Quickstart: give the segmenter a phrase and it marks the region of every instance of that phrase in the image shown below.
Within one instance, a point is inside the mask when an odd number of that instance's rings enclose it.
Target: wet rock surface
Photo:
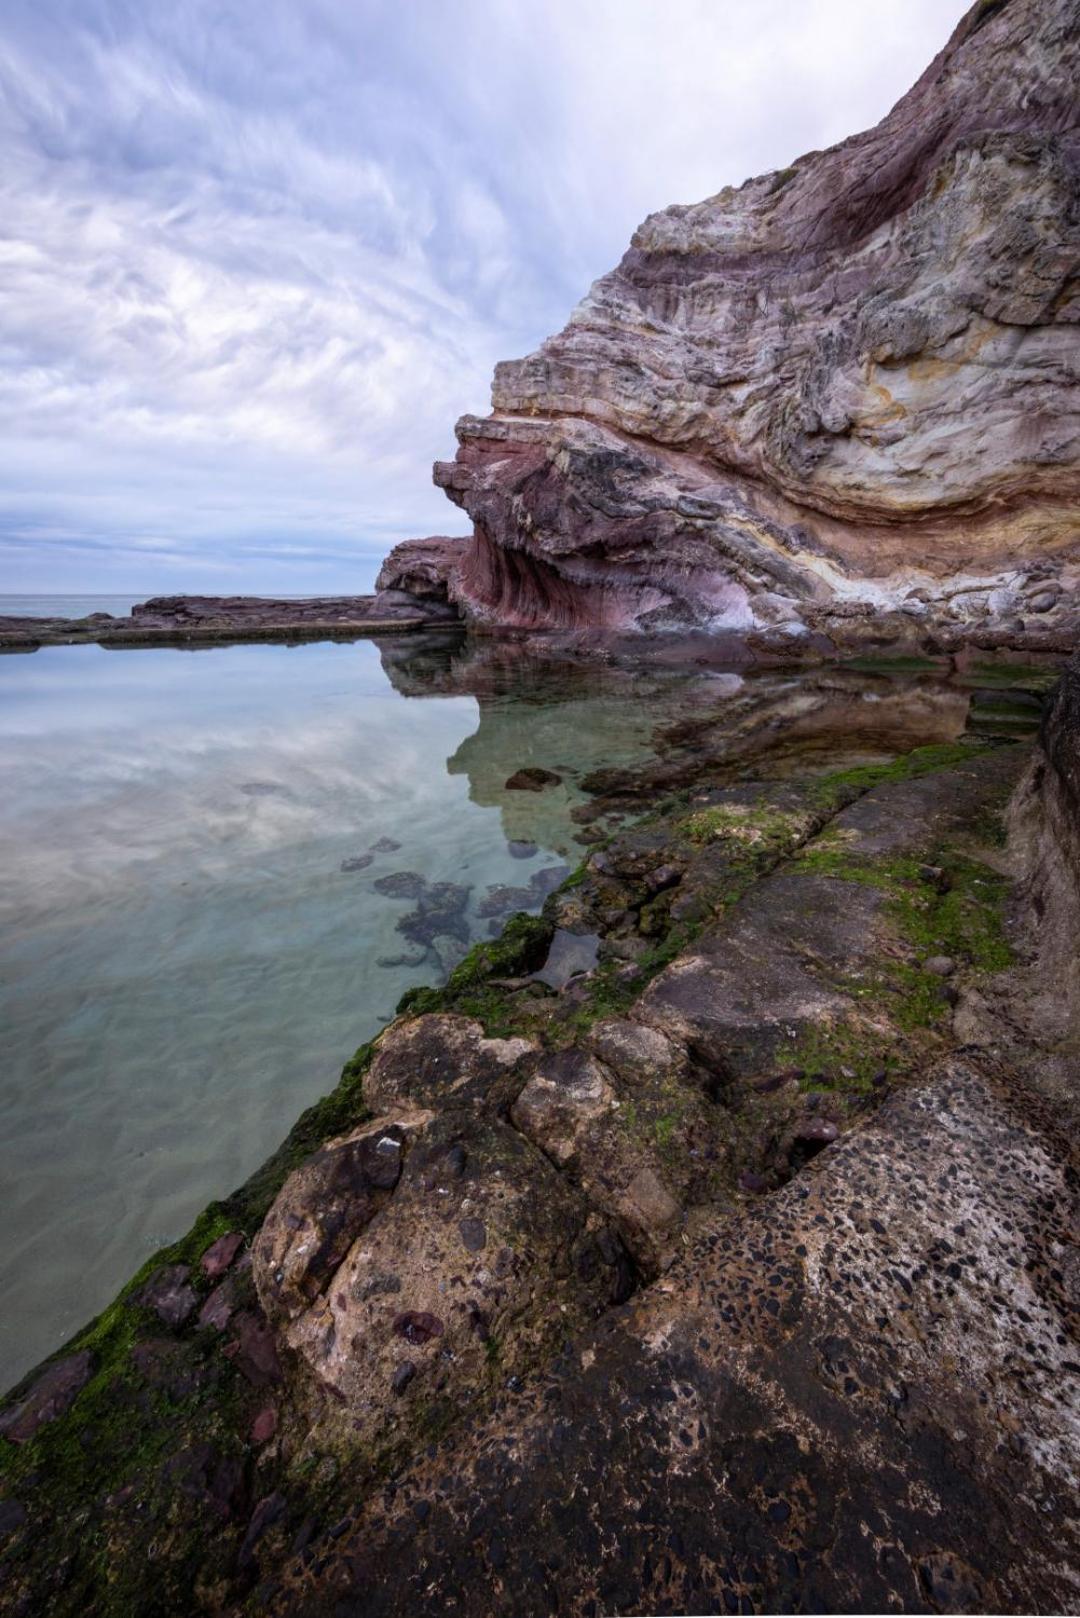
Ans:
[[[467,1446],[423,1462],[370,1504],[315,1578],[294,1567],[272,1611],[318,1614],[347,1599],[374,1613],[435,1610],[450,1600],[466,1610],[497,1610],[513,1591],[514,1611],[1022,1611],[1074,1605],[1066,1564],[1076,1545],[1065,1531],[1078,1459],[1067,1390],[1070,1305],[1054,1274],[1063,1237],[1061,1143],[1044,1117],[1022,1123],[991,1072],[961,1060],[946,1062],[923,1089],[894,1097],[875,1120],[747,1218],[703,1226],[684,1262],[610,1324],[554,1363],[538,1384],[470,1436]]]
[[[92,1357],[90,1351],[82,1351],[69,1357],[55,1361],[34,1381],[23,1397],[0,1415],[0,1436],[15,1444],[24,1444],[32,1438],[41,1426],[54,1420],[69,1408],[91,1375]]]
[[[607,838],[543,904],[470,953],[440,990],[410,991],[399,1017],[347,1067],[340,1091],[254,1183],[136,1283],[78,1352],[84,1378],[39,1428],[3,1441],[6,1576],[0,1611],[236,1612],[250,1599],[271,1612],[860,1610],[1068,1610],[1069,1511],[1079,1450],[1067,1391],[1077,1332],[1066,1251],[1067,1101],[1006,989],[1028,970],[1023,905],[1009,898],[1000,817],[1018,779],[1032,817],[1039,760],[1061,759],[1063,814],[1072,756],[1047,735],[1040,752],[967,740],[832,773],[739,782],[702,748],[696,775],[675,755],[676,793],[658,802],[656,774],[605,784],[653,805],[649,816]],[[69,1533],[70,1489],[111,1547],[108,1576]],[[459,903],[408,871],[386,876],[419,917]],[[590,945],[559,986],[537,980],[563,937]],[[40,1397],[28,1381],[3,1418],[14,1426]],[[1052,1058],[1060,1081],[1067,1042],[1059,1029]]]

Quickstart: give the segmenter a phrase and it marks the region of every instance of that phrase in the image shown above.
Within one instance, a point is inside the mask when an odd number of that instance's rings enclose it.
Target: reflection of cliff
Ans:
[[[472,695],[479,704],[479,726],[446,762],[450,775],[467,775],[472,802],[500,809],[505,837],[570,853],[589,810],[650,798],[711,766],[719,777],[777,774],[818,761],[833,768],[853,759],[905,751],[927,743],[953,740],[965,730],[972,692],[938,673],[895,675],[840,668],[719,674],[629,667],[537,653],[536,648],[489,642],[420,645],[415,638],[384,649],[384,667],[396,690],[411,696]],[[507,780],[526,767],[540,768],[561,778],[537,791],[508,790]]]

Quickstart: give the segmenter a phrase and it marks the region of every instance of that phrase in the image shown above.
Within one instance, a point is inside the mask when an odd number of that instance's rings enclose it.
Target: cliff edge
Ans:
[[[466,618],[490,627],[741,630],[781,645],[813,633],[849,638],[864,623],[998,645],[1021,638],[1064,648],[1077,628],[1075,587],[1080,566],[1080,432],[1078,428],[1078,22],[1077,0],[980,0],[909,93],[876,128],[692,206],[674,205],[646,219],[618,267],[595,283],[564,329],[527,358],[496,367],[491,415],[459,420],[457,458],[435,466],[435,480],[474,522],[474,538],[437,559]],[[399,570],[393,556],[381,582],[393,586]]]

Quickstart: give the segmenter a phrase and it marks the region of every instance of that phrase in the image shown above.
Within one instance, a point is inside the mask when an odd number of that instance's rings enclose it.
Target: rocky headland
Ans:
[[[532,813],[572,820],[587,850],[570,874],[491,898],[491,932],[434,987],[414,990],[255,1176],[144,1267],[106,1311],[8,1395],[0,1412],[0,1613],[524,1615],[810,1611],[1080,1612],[1080,1262],[1076,1247],[1080,1072],[1080,668],[1078,636],[1076,0],[979,0],[918,84],[877,129],[700,204],[655,214],[557,337],[497,374],[493,415],[459,423],[459,455],[435,474],[475,525],[471,540],[410,540],[386,561],[373,597],[305,605],[170,597],[136,609],[132,636],[223,639],[274,633],[409,630],[383,646],[389,676],[480,696],[481,727],[453,762],[483,801],[515,800],[507,836],[527,839]],[[890,689],[882,665],[804,685],[726,675],[659,735],[650,761],[588,772],[571,812],[557,773],[530,766],[489,780],[483,730],[504,722],[483,693],[539,649],[491,635],[455,663],[438,646],[460,624],[606,650],[616,680],[622,643],[676,642],[707,661],[704,637],[737,636],[747,658],[818,657],[887,644],[912,681]],[[418,947],[453,934],[455,895],[398,872],[403,936]],[[1014,659],[1075,651],[1057,683]],[[921,686],[912,652],[933,653],[954,683]]]
[[[526,358],[497,366],[491,415],[460,419],[456,459],[435,465],[435,481],[473,523],[471,538],[408,539],[389,555],[372,596],[303,603],[188,596],[147,601],[126,621],[0,621],[0,646],[14,650],[71,638],[123,643],[377,633],[460,616],[473,630],[606,638],[724,633],[741,639],[744,656],[803,657],[890,643],[933,652],[1017,647],[1067,654],[1080,631],[1080,420],[1076,406],[1080,345],[1077,79],[1080,73],[1076,0],[981,0],[918,82],[876,128],[696,204],[668,207],[643,222],[619,266],[596,282],[562,331]]]
[[[456,460],[435,466],[435,479],[475,524],[470,542],[411,541],[392,555],[379,583],[407,589],[424,558],[474,627],[592,631],[736,630],[753,646],[790,654],[890,639],[947,651],[967,642],[989,649],[1019,642],[1065,652],[1075,643],[1080,542],[1080,424],[1078,420],[1078,22],[1074,0],[989,0],[972,8],[915,86],[875,129],[692,206],[672,206],[646,219],[618,267],[595,283],[564,329],[528,358],[497,367],[491,415],[460,420]]]

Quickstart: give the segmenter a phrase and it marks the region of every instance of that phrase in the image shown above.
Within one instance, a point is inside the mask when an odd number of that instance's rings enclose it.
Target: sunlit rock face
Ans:
[[[564,329],[529,357],[497,366],[491,416],[459,421],[457,459],[435,466],[435,480],[474,522],[474,538],[440,559],[449,571],[450,593],[475,623],[562,628],[730,628],[779,640],[887,616],[960,636],[969,631],[1062,638],[1076,622],[1074,589],[1080,569],[1080,490],[1078,241],[1077,14],[1074,0],[981,0],[911,91],[877,128],[692,206],[676,205],[646,219],[618,268],[595,283]]]

